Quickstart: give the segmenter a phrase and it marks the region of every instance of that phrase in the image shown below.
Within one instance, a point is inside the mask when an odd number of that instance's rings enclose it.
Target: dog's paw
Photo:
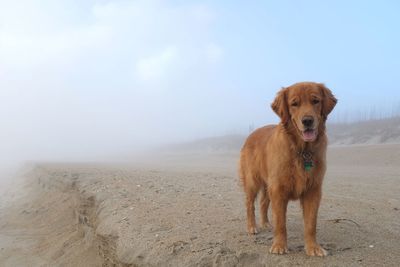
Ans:
[[[271,247],[269,251],[270,253],[275,254],[280,254],[280,255],[288,253],[288,249],[286,245],[281,243],[276,243],[274,242]]]
[[[247,230],[248,234],[251,235],[255,235],[259,232],[258,231],[256,226],[249,226]]]
[[[307,246],[306,245],[305,251],[306,249],[306,254],[309,256],[316,256],[323,257],[328,255],[328,252],[323,248],[319,245],[317,244],[313,244],[315,245]]]
[[[267,221],[268,222],[262,222],[261,224],[261,228],[267,230],[268,230],[272,229],[272,225]]]

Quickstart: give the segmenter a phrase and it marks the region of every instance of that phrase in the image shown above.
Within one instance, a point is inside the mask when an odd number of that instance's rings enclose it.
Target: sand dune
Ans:
[[[352,123],[334,124],[328,126],[329,132],[330,143],[334,145],[370,144],[400,143],[400,117],[394,117],[392,118],[382,119],[378,120],[364,121]]]
[[[363,145],[382,144],[400,144],[400,117],[393,117],[393,118],[347,123],[340,123],[328,124],[328,130],[329,142],[331,146]],[[171,151],[185,153],[197,153],[202,152],[215,153],[236,152],[240,150],[246,138],[247,135],[239,134],[214,137],[211,137],[184,143],[172,145],[164,147],[161,151],[167,153]]]
[[[0,266],[7,266],[196,266],[394,266],[398,266],[400,257],[398,253],[400,228],[400,201],[398,197],[400,145],[377,145],[370,146],[334,147],[329,150],[329,167],[324,187],[324,194],[319,219],[319,240],[331,255],[323,259],[307,257],[303,251],[303,241],[301,212],[297,202],[290,203],[288,212],[289,254],[285,256],[269,255],[267,250],[271,244],[272,231],[263,231],[255,236],[247,236],[245,229],[245,213],[242,194],[236,173],[237,152],[213,153],[183,153],[155,155],[148,162],[145,158],[131,165],[41,164],[31,167],[25,171],[24,194],[14,190],[7,195],[15,201],[1,206],[0,229]]]

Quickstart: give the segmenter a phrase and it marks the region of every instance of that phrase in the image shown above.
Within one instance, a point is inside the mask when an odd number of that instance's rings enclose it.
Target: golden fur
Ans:
[[[321,197],[321,187],[326,168],[326,159],[327,139],[325,131],[325,123],[328,115],[335,106],[337,101],[329,89],[322,84],[310,82],[303,82],[282,89],[277,95],[271,107],[281,118],[280,124],[262,127],[253,132],[247,139],[241,151],[239,175],[242,181],[246,197],[247,219],[247,229],[250,234],[257,234],[254,210],[254,203],[256,196],[260,192],[260,205],[261,227],[270,227],[268,216],[268,208],[271,201],[274,230],[274,238],[270,252],[277,254],[287,253],[286,212],[288,201],[299,199],[303,210],[305,247],[306,253],[311,256],[324,256],[328,253],[316,242],[316,231],[317,215]],[[313,166],[308,172],[305,168],[305,162],[302,156],[304,152],[311,152]],[[310,119],[314,122],[311,127],[306,127],[305,119]]]

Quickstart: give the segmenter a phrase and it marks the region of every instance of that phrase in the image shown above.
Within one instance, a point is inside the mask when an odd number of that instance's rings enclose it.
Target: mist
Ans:
[[[42,4],[27,2],[31,9],[20,10],[14,3],[4,3],[1,13],[3,27],[0,31],[1,82],[0,110],[3,127],[1,134],[3,160],[73,160],[92,159],[122,152],[132,152],[189,136],[198,136],[207,133],[206,128],[217,125],[201,126],[214,111],[202,111],[202,115],[194,116],[196,109],[203,109],[201,102],[212,95],[212,89],[200,90],[210,86],[213,68],[217,65],[222,52],[207,34],[212,17],[207,8],[197,5],[169,7],[158,1],[108,2],[92,3],[77,23],[78,9],[65,1],[58,4]],[[197,32],[189,40],[184,37],[193,31]],[[158,16],[156,23],[148,18]],[[164,27],[173,31],[164,32]],[[208,101],[208,107],[214,103]]]
[[[283,14],[297,16],[296,9],[307,15],[314,14],[315,9],[328,10],[330,6],[318,6],[307,12],[312,3],[305,3],[300,7],[285,2],[280,6],[260,3],[261,7],[232,4],[229,10],[222,5],[210,2],[140,1],[44,1],[23,1],[24,9],[21,2],[1,1],[0,18],[0,120],[2,124],[0,139],[2,162],[46,161],[82,161],[111,160],[123,155],[129,155],[170,143],[184,142],[204,137],[247,132],[250,125],[258,126],[279,121],[269,107],[278,89],[298,81],[313,80],[324,83],[334,91],[340,102],[337,107],[338,119],[369,110],[371,105],[377,101],[377,111],[389,102],[394,106],[400,94],[395,85],[396,75],[391,71],[399,55],[395,45],[399,40],[393,37],[398,19],[393,23],[374,18],[364,23],[364,15],[358,12],[354,23],[362,31],[359,37],[351,37],[346,23],[353,18],[340,9],[334,21],[323,21],[325,29],[336,28],[328,34],[324,28],[314,26],[314,20],[307,16],[301,25],[286,24]],[[360,58],[366,56],[373,62],[379,56],[387,59],[387,65],[365,67]],[[376,23],[377,29],[386,29],[386,35],[368,28],[371,23]],[[351,42],[334,44],[329,41],[350,38]],[[379,7],[387,13],[388,20],[394,18],[389,11],[391,7]],[[315,36],[316,42],[305,44],[309,36]],[[301,28],[305,36],[301,37],[294,33]],[[362,51],[356,50],[361,43],[368,47]],[[362,98],[364,102],[353,101]],[[356,10],[357,6],[347,8]]]

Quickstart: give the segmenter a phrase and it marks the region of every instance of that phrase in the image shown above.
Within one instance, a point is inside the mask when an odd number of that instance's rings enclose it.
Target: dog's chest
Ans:
[[[294,199],[298,199],[302,195],[308,190],[318,183],[318,179],[322,176],[320,175],[321,169],[316,160],[314,159],[295,158],[290,166],[290,176],[289,180],[290,186],[290,196]]]

